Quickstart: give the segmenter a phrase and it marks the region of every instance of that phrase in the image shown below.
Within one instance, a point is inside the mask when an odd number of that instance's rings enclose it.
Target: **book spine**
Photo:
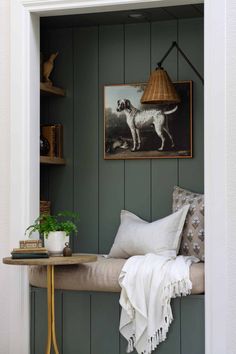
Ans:
[[[25,253],[27,254],[12,253],[12,259],[27,259],[42,258],[49,258],[49,255],[47,254],[31,254]]]
[[[55,127],[55,156],[61,158],[63,157],[63,126],[60,124],[56,124]]]
[[[48,140],[50,148],[47,156],[54,157],[55,155],[55,138],[56,140],[55,133],[55,125],[42,125],[41,128],[43,137],[44,137]]]
[[[60,123],[58,126],[57,124],[57,133],[58,137],[57,141],[58,147],[58,157],[63,158],[63,127]]]

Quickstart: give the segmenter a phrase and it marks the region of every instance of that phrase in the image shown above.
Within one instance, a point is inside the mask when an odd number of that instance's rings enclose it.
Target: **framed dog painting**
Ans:
[[[180,104],[164,105],[142,105],[140,101],[146,85],[145,83],[120,85],[110,85],[104,87],[104,159],[132,159],[155,158],[192,158],[192,81],[183,81],[174,83],[176,89],[181,99]]]

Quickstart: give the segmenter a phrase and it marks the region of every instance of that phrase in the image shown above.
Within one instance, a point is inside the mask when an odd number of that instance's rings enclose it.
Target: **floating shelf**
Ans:
[[[65,165],[66,163],[65,159],[57,157],[44,156],[40,156],[40,163],[43,164],[60,165]]]
[[[65,89],[59,88],[60,87],[51,86],[46,83],[41,82],[40,85],[40,91],[42,95],[50,96],[48,95],[55,96],[60,96],[64,97],[65,95]]]

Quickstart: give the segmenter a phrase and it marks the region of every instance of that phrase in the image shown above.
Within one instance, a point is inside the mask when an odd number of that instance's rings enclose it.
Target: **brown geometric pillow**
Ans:
[[[175,185],[173,193],[173,201],[172,208],[173,212],[178,210],[186,204],[191,204],[186,218],[185,225],[183,229],[182,238],[179,254],[187,256],[194,256],[198,258],[202,261],[204,261],[204,195],[195,193],[181,188]]]

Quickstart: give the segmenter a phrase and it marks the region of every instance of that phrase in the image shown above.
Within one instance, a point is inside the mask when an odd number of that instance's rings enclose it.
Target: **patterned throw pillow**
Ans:
[[[191,204],[187,215],[185,224],[182,235],[182,239],[179,254],[186,255],[194,256],[198,258],[202,261],[204,261],[204,195],[195,193],[181,188],[175,185],[173,193],[173,203],[172,208],[174,213],[175,212],[187,204]]]

